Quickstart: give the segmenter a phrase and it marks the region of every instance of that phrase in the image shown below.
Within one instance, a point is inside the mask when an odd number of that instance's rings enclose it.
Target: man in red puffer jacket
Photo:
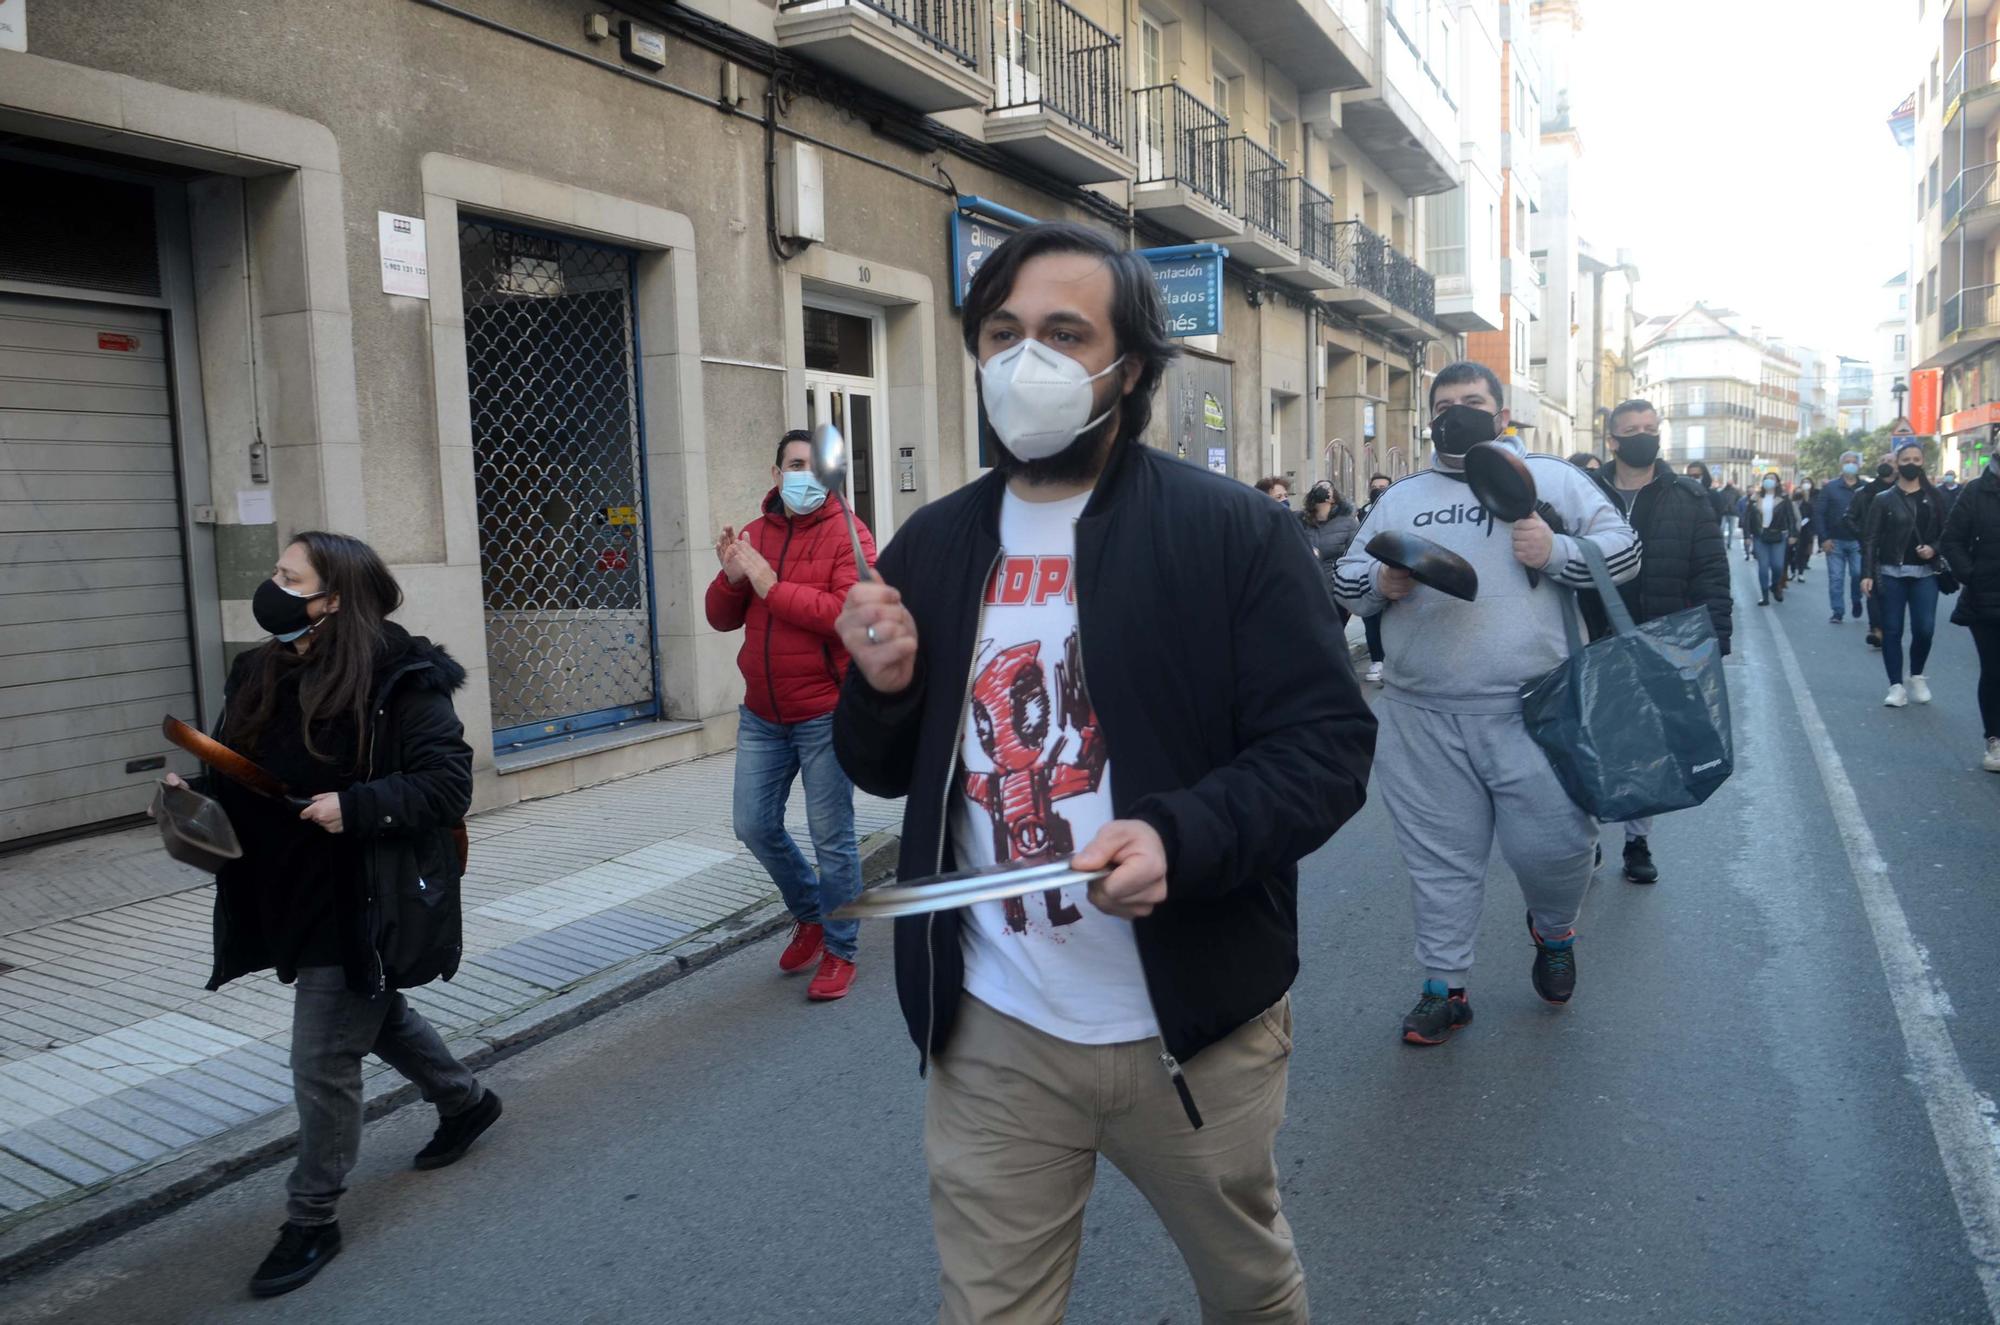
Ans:
[[[807,998],[826,1002],[844,997],[854,978],[859,922],[824,919],[860,892],[863,883],[853,815],[853,786],[832,751],[832,718],[849,662],[834,625],[858,574],[839,503],[811,473],[809,434],[794,430],[781,440],[762,516],[740,531],[726,526],[716,541],[721,570],[706,594],[706,618],[716,631],[746,631],[738,661],[747,686],[739,728],[733,811],[736,835],[771,874],[796,922],[778,965],[789,975],[820,959]],[[784,826],[793,779],[803,774],[817,874]],[[863,551],[871,566],[876,555],[871,533],[859,526]]]

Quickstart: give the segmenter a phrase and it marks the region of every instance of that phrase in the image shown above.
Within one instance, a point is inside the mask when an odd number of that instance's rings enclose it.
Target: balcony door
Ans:
[[[1166,106],[1158,101],[1164,94],[1152,93],[1136,97],[1135,120],[1135,156],[1141,182],[1165,178],[1164,121],[1168,114]],[[1142,12],[1137,15],[1140,63],[1139,86],[1145,90],[1160,87],[1166,83],[1164,68],[1164,30],[1161,24]]]

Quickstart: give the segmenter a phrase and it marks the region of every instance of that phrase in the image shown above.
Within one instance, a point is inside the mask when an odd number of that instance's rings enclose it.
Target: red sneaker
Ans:
[[[797,923],[794,928],[791,939],[779,959],[779,969],[788,974],[802,970],[821,954],[823,946],[823,927],[819,924]]]
[[[838,957],[830,953],[824,953],[820,965],[808,988],[808,998],[812,1001],[832,1001],[844,997],[849,991],[855,976],[855,963]]]

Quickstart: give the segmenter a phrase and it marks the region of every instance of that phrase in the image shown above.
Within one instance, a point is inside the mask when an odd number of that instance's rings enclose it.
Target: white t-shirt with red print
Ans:
[[[951,817],[956,859],[965,868],[1066,859],[1088,844],[1113,816],[1109,759],[1083,681],[1076,601],[1075,527],[1090,494],[1053,502],[1028,502],[1008,491],[1003,500],[999,528],[1004,553],[987,588]],[[991,1007],[1062,1040],[1087,1044],[1121,1043],[1159,1035],[1130,922],[1103,913],[1090,903],[1084,886],[968,907],[964,941],[965,990]]]

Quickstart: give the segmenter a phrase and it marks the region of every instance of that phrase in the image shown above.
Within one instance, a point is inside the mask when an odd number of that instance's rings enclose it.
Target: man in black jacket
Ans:
[[[1361,807],[1375,732],[1296,519],[1248,488],[1175,461],[1139,442],[1171,347],[1148,266],[1092,228],[1050,224],[1025,229],[985,260],[964,304],[966,347],[978,357],[981,428],[1000,463],[995,472],[914,514],[880,558],[880,578],[849,593],[839,630],[855,661],[835,721],[836,751],[859,787],[907,801],[899,875],[907,879],[945,869],[1065,858],[1108,876],[1093,884],[896,922],[898,995],[929,1076],[925,1134],[946,1321],[1059,1321],[1066,1300],[1098,1153],[1107,1156],[1150,1198],[1187,1260],[1207,1317],[1306,1321],[1305,1283],[1278,1200],[1272,1144],[1283,1113],[1296,942],[1296,865]]]
[[[1723,656],[1730,652],[1733,608],[1726,548],[1707,493],[1696,480],[1676,477],[1670,466],[1660,460],[1659,414],[1648,401],[1633,398],[1616,406],[1609,420],[1610,444],[1616,459],[1611,469],[1599,475],[1599,482],[1635,529],[1646,552],[1638,575],[1620,586],[1620,595],[1636,622],[1649,621],[1697,606],[1707,607]],[[1652,884],[1660,877],[1650,851],[1651,817],[1625,823],[1624,876],[1633,883]]]

